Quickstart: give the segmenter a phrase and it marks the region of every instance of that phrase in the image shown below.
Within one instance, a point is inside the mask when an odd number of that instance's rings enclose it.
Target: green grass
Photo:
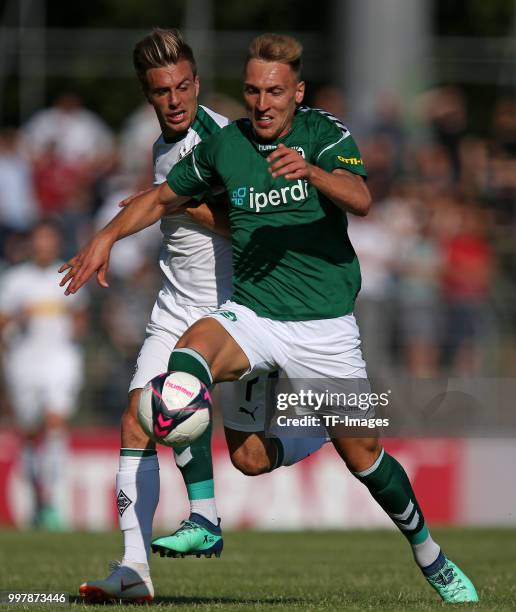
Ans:
[[[245,532],[225,534],[225,549],[221,559],[170,559],[153,556],[152,569],[156,595],[154,606],[161,610],[231,610],[373,610],[390,611],[444,610],[437,595],[426,583],[412,561],[410,549],[404,539],[395,531],[354,531],[350,532],[317,532],[269,533]],[[50,534],[42,532],[0,531],[0,590],[69,591],[74,602],[69,606],[0,606],[0,610],[62,610],[84,608],[82,601],[73,599],[81,581],[107,576],[107,562],[120,556],[120,536],[116,534]],[[495,611],[516,610],[516,530],[436,530],[432,533],[450,557],[468,573],[478,588],[481,601],[471,609]],[[87,606],[106,611],[122,609],[120,605]]]

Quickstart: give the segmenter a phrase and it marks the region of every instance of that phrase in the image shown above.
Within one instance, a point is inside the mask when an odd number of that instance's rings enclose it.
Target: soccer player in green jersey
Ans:
[[[290,379],[333,379],[366,380],[366,370],[361,354],[358,329],[352,313],[360,282],[359,263],[347,236],[345,213],[366,215],[370,206],[370,196],[364,180],[365,172],[359,152],[348,130],[334,117],[321,111],[301,106],[305,86],[300,77],[302,46],[292,37],[268,34],[256,38],[250,45],[244,76],[244,96],[249,119],[235,122],[203,142],[172,169],[162,187],[137,197],[108,229],[103,242],[93,242],[78,260],[71,262],[68,291],[73,293],[105,264],[114,241],[147,225],[153,216],[159,216],[211,186],[222,184],[231,198],[230,218],[234,264],[234,294],[220,309],[200,319],[182,336],[170,357],[169,369],[194,374],[206,384],[240,379],[250,374],[280,367]],[[343,437],[332,430],[332,442],[349,469],[360,480],[409,541],[417,564],[445,602],[473,602],[479,600],[473,584],[432,539],[404,468],[381,447],[377,436]],[[256,434],[252,440],[253,457],[268,462],[270,440]]]
[[[152,525],[160,490],[159,465],[155,446],[144,433],[137,420],[136,413],[142,389],[149,380],[166,370],[169,356],[184,331],[200,317],[214,310],[232,295],[232,260],[227,209],[213,202],[216,198],[212,189],[203,194],[210,203],[188,205],[161,219],[162,242],[159,259],[162,284],[151,314],[129,389],[128,405],[121,419],[121,446],[115,493],[124,550],[121,562],[110,567],[111,571],[106,578],[86,581],[80,587],[81,596],[88,601],[122,600],[130,602],[149,601],[154,594],[148,561],[150,550],[173,557],[221,555],[223,542],[215,500],[211,453],[211,427],[191,445],[173,451],[173,456],[185,483],[190,505],[190,514],[174,532],[151,541]],[[164,182],[170,169],[199,142],[229,123],[226,118],[198,103],[199,83],[194,55],[177,30],[155,29],[136,44],[133,56],[135,69],[146,98],[154,109],[162,131],[153,148],[154,186]],[[265,401],[269,374],[249,380],[219,385],[219,393],[225,430],[238,467],[247,473],[256,473],[265,469],[247,456],[245,439],[265,428]],[[273,464],[267,470],[300,461],[329,440],[322,427],[319,437],[296,438],[278,433],[271,451]]]

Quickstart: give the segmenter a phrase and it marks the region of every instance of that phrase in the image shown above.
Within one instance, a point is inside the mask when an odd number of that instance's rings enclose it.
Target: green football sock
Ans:
[[[420,507],[407,475],[400,463],[382,449],[379,457],[369,469],[354,474],[369,490],[373,497],[391,518],[413,547],[414,552],[418,551],[418,557],[423,543],[423,548],[428,548],[427,554],[421,557],[437,557],[439,549],[431,539]],[[428,563],[429,564],[435,559],[431,559]]]
[[[182,474],[187,489],[189,501],[204,499],[214,498],[213,467],[212,463],[211,440],[212,426],[211,422],[206,430],[199,439],[183,449],[175,449],[174,453],[176,459],[176,463]]]
[[[217,515],[214,496],[213,466],[212,462],[211,443],[212,425],[210,420],[208,428],[198,440],[183,449],[178,449],[174,451],[176,463],[184,479],[192,512],[200,513],[216,525]],[[168,365],[168,370],[186,372],[200,379],[208,388],[213,382],[209,366],[201,354],[190,348],[172,350]]]
[[[194,376],[201,380],[208,388],[213,384],[213,381],[209,365],[201,354],[194,350],[187,348],[175,349],[171,353],[168,364],[168,371],[176,371],[185,372]]]

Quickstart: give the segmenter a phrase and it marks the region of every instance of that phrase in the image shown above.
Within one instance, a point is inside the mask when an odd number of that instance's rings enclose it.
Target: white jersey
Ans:
[[[10,350],[15,352],[29,350],[58,351],[73,341],[73,327],[72,310],[85,307],[84,297],[77,294],[65,296],[57,281],[60,262],[54,262],[43,269],[31,261],[11,267],[3,276],[0,285],[0,313],[5,317],[14,319],[13,323],[7,325],[4,331],[4,339]]]
[[[167,303],[173,303],[216,307],[232,294],[232,258],[230,242],[224,238],[202,227],[184,214],[163,217],[161,224],[163,242],[160,254],[160,265],[162,276],[162,285],[156,305],[167,308]],[[184,138],[176,142],[167,143],[162,134],[153,146],[154,178],[154,185],[163,183],[171,168],[191,150],[199,142],[228,124],[228,119],[199,104],[195,119]],[[159,314],[155,306],[150,322],[158,322],[156,318]]]
[[[82,384],[83,370],[81,350],[74,341],[73,316],[75,310],[85,307],[85,294],[64,295],[63,290],[59,287],[57,270],[62,262],[54,262],[43,269],[32,262],[12,266],[0,279],[0,314],[10,320],[3,329],[3,339],[8,349],[1,356],[6,387],[18,426],[26,431],[35,431],[48,411],[68,418],[77,407],[77,397]]]

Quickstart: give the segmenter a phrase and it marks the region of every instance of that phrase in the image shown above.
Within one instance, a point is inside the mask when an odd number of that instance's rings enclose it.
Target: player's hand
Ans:
[[[90,242],[75,256],[69,260],[58,269],[59,273],[67,272],[60,282],[61,287],[67,285],[65,291],[65,295],[74,294],[96,273],[97,282],[102,288],[107,288],[109,285],[106,279],[109,263],[109,257],[113,243],[111,239],[101,232],[94,236]]]
[[[133,200],[142,195],[154,189],[156,187],[153,187],[146,190],[143,190],[129,196],[120,202],[118,205],[121,208],[128,206]]]
[[[270,165],[269,170],[273,178],[284,175],[286,179],[291,180],[303,179],[310,180],[312,169],[312,165],[306,162],[299,152],[280,143],[275,151],[274,151],[266,158]]]

